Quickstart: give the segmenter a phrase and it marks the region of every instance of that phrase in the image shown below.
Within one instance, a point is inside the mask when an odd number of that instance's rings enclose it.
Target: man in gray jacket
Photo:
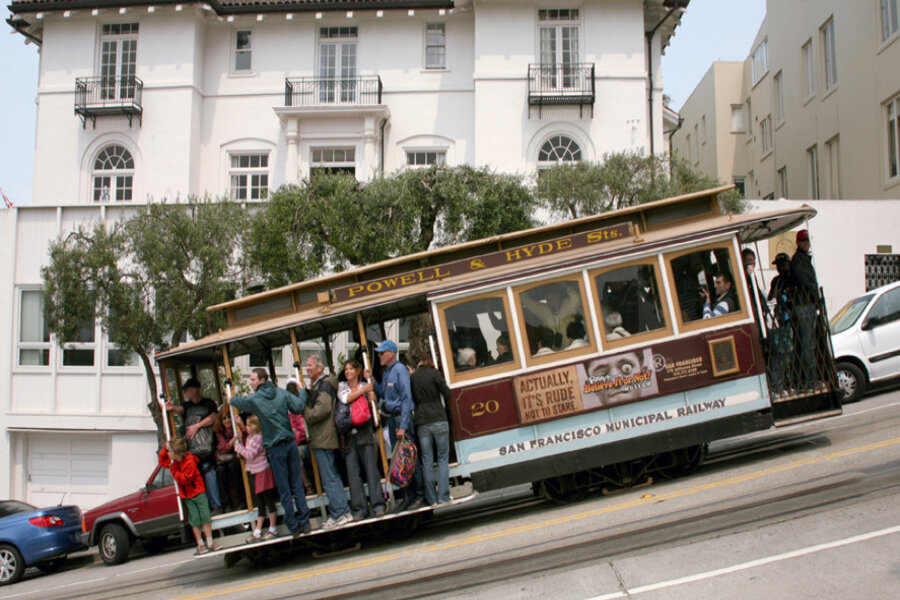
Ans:
[[[288,413],[302,414],[306,406],[306,391],[301,389],[298,396],[276,387],[269,379],[265,369],[253,368],[248,382],[255,393],[245,397],[233,397],[230,404],[241,411],[251,412],[258,417],[262,430],[263,444],[266,449],[284,513],[284,522],[294,537],[310,532],[310,511],[306,503],[300,468],[301,463]]]

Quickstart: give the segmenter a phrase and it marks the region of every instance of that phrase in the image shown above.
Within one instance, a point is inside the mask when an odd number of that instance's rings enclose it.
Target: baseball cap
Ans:
[[[190,378],[185,381],[181,387],[181,391],[185,391],[189,388],[200,388],[201,385],[198,379],[194,378]]]
[[[383,340],[375,349],[376,352],[384,352],[389,351],[398,354],[398,349],[397,344],[390,340]]]
[[[806,229],[802,229],[797,232],[796,237],[796,242],[804,241],[808,241],[809,239],[809,234],[807,230]]]
[[[782,252],[777,254],[772,264],[774,265],[778,265],[779,263],[786,262],[790,262],[790,258],[787,254]]]

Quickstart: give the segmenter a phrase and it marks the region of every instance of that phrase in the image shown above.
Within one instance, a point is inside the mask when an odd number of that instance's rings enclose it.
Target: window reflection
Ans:
[[[588,346],[583,304],[578,283],[574,281],[558,281],[529,289],[519,294],[520,301],[523,308],[526,333],[530,354],[537,357],[568,349]]]
[[[735,281],[730,249],[726,247],[701,250],[675,258],[671,262],[676,291],[682,320],[686,322],[707,318],[712,318],[740,311],[741,309]]]
[[[507,313],[501,297],[488,297],[462,303],[448,308],[444,312],[446,321],[447,333],[456,371],[463,371],[481,368],[487,366],[512,362],[514,358],[511,345]]]
[[[664,329],[666,325],[655,265],[645,264],[627,266],[603,273],[595,277],[595,281],[603,318],[605,340],[611,341],[624,338],[635,334]]]

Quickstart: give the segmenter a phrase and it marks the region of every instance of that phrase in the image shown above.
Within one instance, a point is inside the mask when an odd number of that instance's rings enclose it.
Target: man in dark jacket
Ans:
[[[251,371],[249,383],[254,393],[245,397],[233,397],[230,404],[241,411],[252,412],[259,418],[264,443],[284,513],[284,523],[295,537],[310,532],[310,512],[305,499],[305,491],[302,481],[300,459],[288,413],[301,414],[306,406],[306,391],[300,389],[298,396],[276,387],[269,379],[265,369],[255,368]]]
[[[816,370],[815,357],[816,343],[815,327],[817,311],[817,301],[819,288],[811,257],[811,245],[808,231],[804,229],[796,233],[796,250],[791,260],[790,266],[795,288],[795,293],[793,301],[796,318],[796,337],[795,342],[799,351],[801,386],[812,386],[816,378]]]
[[[426,501],[433,506],[449,502],[449,458],[450,442],[449,425],[446,414],[445,403],[450,401],[451,393],[442,375],[433,365],[429,357],[425,357],[418,362],[417,370],[410,376],[410,385],[415,407],[414,418],[421,456]],[[437,479],[436,483],[434,466],[435,450],[437,457]],[[434,490],[437,483],[437,494]]]
[[[347,497],[337,466],[335,452],[341,447],[334,419],[334,410],[336,399],[336,381],[331,381],[325,376],[323,358],[317,354],[312,354],[307,359],[306,368],[309,381],[309,398],[304,415],[309,434],[309,444],[317,463],[323,487],[329,502],[328,508],[330,517],[322,525],[322,529],[331,529],[352,522],[352,517]]]

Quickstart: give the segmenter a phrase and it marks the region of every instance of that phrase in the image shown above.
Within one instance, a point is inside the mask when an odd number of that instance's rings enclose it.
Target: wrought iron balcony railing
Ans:
[[[142,96],[143,82],[136,76],[118,76],[116,77],[98,77],[76,78],[76,84],[74,110],[81,117],[84,127],[88,118],[96,127],[96,117],[106,115],[126,115],[130,126],[135,115],[140,122],[142,115]]]
[[[590,105],[592,108],[595,101],[595,65],[591,63],[538,63],[528,65],[528,97],[529,105],[536,105],[540,108],[545,105]]]
[[[381,104],[382,88],[380,77],[376,76],[340,78],[311,77],[285,78],[285,106],[292,107],[342,106],[348,105],[352,106]]]

